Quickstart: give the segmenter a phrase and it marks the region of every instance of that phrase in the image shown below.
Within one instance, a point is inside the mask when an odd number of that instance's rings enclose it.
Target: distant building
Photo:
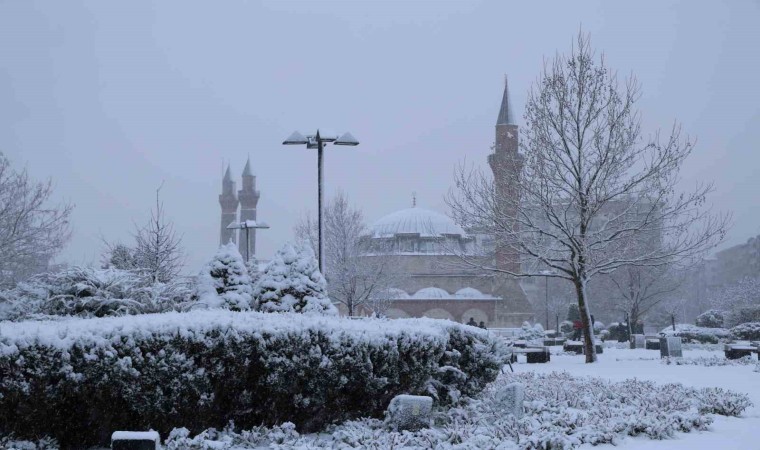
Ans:
[[[370,238],[380,243],[377,247],[386,249],[394,264],[408,275],[401,284],[393,289],[394,297],[387,315],[394,318],[407,317],[427,317],[445,319],[466,323],[472,319],[477,323],[484,322],[487,327],[518,327],[524,321],[533,319],[532,308],[522,288],[515,278],[493,273],[485,273],[463,263],[459,255],[484,250],[495,255],[496,264],[515,271],[519,270],[519,258],[506,247],[494,241],[493,236],[475,232],[467,232],[443,214],[415,206],[391,213],[372,224]],[[514,123],[509,98],[508,87],[506,83],[496,126],[495,152],[489,156],[489,163],[497,178],[510,181],[499,187],[512,196],[518,191],[511,183],[516,179],[500,172],[506,170],[519,171],[520,167],[508,161],[520,160],[517,151],[518,127]]]

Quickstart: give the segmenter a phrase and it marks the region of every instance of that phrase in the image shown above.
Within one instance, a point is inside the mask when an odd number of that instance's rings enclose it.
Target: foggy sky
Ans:
[[[592,43],[623,76],[633,72],[644,87],[640,107],[646,134],[681,121],[684,133],[697,138],[698,145],[684,169],[684,186],[714,179],[717,191],[711,198],[721,209],[733,211],[735,224],[723,246],[734,245],[760,233],[760,155],[760,4],[755,1],[710,2],[684,1],[609,2],[395,1],[362,2],[146,1],[0,1],[0,147],[18,168],[26,165],[35,178],[54,178],[57,198],[75,202],[73,239],[58,260],[75,264],[98,263],[103,248],[99,237],[131,243],[130,233],[149,216],[156,189],[163,181],[162,200],[188,251],[186,272],[195,273],[218,245],[220,210],[218,202],[224,163],[230,162],[237,181],[249,154],[261,195],[257,215],[273,227],[258,234],[259,257],[267,258],[292,235],[293,225],[303,213],[316,208],[316,151],[280,144],[294,129],[309,133],[319,128],[350,132],[362,142],[358,147],[328,147],[325,157],[327,196],[341,188],[363,210],[369,223],[394,210],[409,207],[415,190],[419,206],[446,212],[442,197],[451,184],[454,167],[463,161],[486,165],[505,75],[509,76],[512,101],[521,125],[526,92],[538,75],[544,59],[568,50],[579,28],[591,33]]]

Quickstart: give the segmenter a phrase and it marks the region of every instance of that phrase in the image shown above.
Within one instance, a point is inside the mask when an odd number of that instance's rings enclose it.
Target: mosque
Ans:
[[[459,255],[479,249],[494,255],[496,263],[515,272],[519,270],[518,258],[507,248],[496,245],[492,236],[465,230],[444,214],[415,206],[390,213],[371,225],[369,238],[381,244],[382,248],[390,249],[388,258],[407,275],[391,292],[392,298],[386,314],[390,318],[423,317],[446,319],[463,323],[473,320],[478,323],[482,321],[489,328],[515,327],[533,318],[532,308],[520,283],[512,277],[479,271],[462,263]],[[518,127],[514,122],[506,82],[497,120],[494,153],[490,154],[488,161],[496,180],[506,180],[496,187],[507,193],[515,193],[514,178],[502,171],[520,171],[511,161],[520,161],[518,150]],[[256,206],[259,196],[248,162],[243,173],[243,189],[236,194],[228,167],[223,183],[223,191],[219,198],[222,207],[221,242],[228,242],[233,235],[225,226],[236,219],[237,204],[241,204],[240,220],[256,219]],[[251,244],[251,254],[255,253],[255,232]],[[241,246],[246,244],[239,239]]]

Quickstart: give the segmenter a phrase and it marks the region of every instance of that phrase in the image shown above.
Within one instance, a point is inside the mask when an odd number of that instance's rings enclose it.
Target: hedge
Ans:
[[[295,423],[301,433],[318,430],[329,424],[365,416],[380,417],[393,396],[403,393],[433,395],[440,405],[455,402],[461,395],[472,396],[496,378],[504,360],[499,345],[482,330],[433,319],[361,320],[303,315],[210,310],[112,318],[72,319],[49,322],[0,322],[0,435],[11,433],[20,438],[54,436],[64,448],[107,443],[112,431],[120,429],[155,429],[165,436],[173,427],[184,426],[195,432],[211,427],[221,428],[231,420],[241,427],[278,424],[287,421]]]

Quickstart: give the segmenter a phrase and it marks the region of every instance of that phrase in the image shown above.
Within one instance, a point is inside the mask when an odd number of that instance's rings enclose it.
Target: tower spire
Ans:
[[[509,97],[509,93],[507,76],[505,75],[503,96],[500,109],[498,116],[496,125],[503,125],[507,124],[511,125],[515,125],[513,115],[511,104]]]
[[[250,166],[250,156],[248,156],[248,158],[242,174],[242,176],[252,176],[252,172]]]

